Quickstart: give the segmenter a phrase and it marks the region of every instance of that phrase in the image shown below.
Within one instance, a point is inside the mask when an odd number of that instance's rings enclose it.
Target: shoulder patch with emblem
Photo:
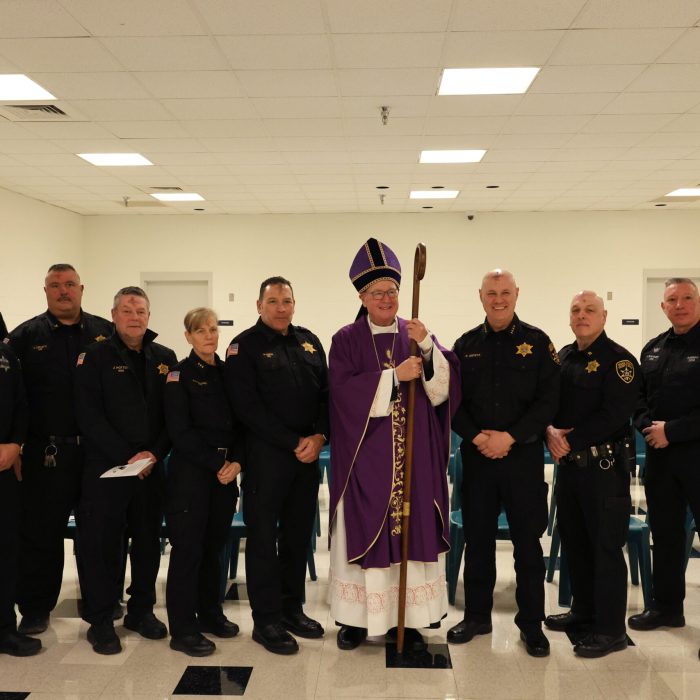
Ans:
[[[0,355],[0,369],[4,370],[5,372],[9,371],[10,367],[10,365],[9,361],[5,355],[3,354],[4,355]]]
[[[560,359],[557,352],[556,351],[554,345],[550,342],[548,345],[548,349],[550,353],[552,359],[557,365],[561,365]]]
[[[232,343],[227,347],[226,358],[239,355],[238,354],[239,348],[239,344],[237,343]]]
[[[629,360],[625,359],[617,362],[615,366],[616,372],[618,376],[624,383],[629,384],[633,381],[635,373],[633,363]]]
[[[179,382],[180,376],[180,371],[170,371],[167,376],[166,383],[175,382]]]

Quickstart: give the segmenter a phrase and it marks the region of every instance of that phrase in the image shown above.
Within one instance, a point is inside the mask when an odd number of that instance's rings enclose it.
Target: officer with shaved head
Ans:
[[[638,365],[631,353],[607,337],[604,328],[607,315],[602,297],[587,289],[575,295],[570,303],[570,325],[576,340],[559,351],[562,369],[559,411],[545,433],[549,450],[559,466],[555,491],[558,509],[558,524],[562,545],[568,558],[573,596],[572,609],[566,613],[548,616],[545,621],[546,627],[559,631],[574,631],[578,640],[574,648],[576,655],[592,658],[627,648],[625,625],[627,589],[627,569],[623,553],[628,531],[630,507],[630,456],[635,456],[630,422],[640,391]]]

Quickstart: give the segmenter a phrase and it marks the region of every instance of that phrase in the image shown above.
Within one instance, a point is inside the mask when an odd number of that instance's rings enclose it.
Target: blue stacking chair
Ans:
[[[638,475],[641,483],[644,483],[645,470],[646,466],[646,443],[640,431],[634,430],[635,438],[636,463],[639,468]]]
[[[456,455],[460,450],[462,439],[458,434],[451,430],[450,452],[448,464],[448,476],[451,483],[454,483]]]

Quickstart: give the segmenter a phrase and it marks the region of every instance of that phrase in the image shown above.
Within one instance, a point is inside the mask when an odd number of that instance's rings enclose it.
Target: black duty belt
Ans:
[[[583,450],[571,452],[560,460],[560,464],[568,466],[576,466],[582,468],[596,466],[605,471],[610,469],[614,466],[621,442],[608,442],[598,445],[589,447]]]
[[[31,436],[27,439],[27,443],[48,445],[49,444],[58,445],[80,445],[84,443],[84,437],[79,435],[77,436],[62,436],[50,435],[45,437],[41,436]]]

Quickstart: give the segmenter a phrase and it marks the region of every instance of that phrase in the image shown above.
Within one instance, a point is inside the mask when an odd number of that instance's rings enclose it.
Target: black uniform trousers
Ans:
[[[69,515],[78,506],[84,460],[83,447],[72,444],[58,444],[54,467],[44,467],[45,449],[49,443],[42,441],[38,442],[30,439],[24,446],[22,459],[21,506],[21,542],[17,604],[22,615],[33,616],[47,615],[56,607],[62,583],[64,562],[64,541]],[[82,568],[80,559],[76,550],[78,574]]]
[[[602,635],[618,636],[624,633],[627,598],[627,567],[623,551],[627,538],[631,505],[630,492],[630,477],[627,470],[619,466],[613,466],[606,470],[600,468],[599,461],[589,456],[589,466],[564,463],[559,465],[555,490],[557,502],[557,520],[562,546],[566,550],[573,596],[572,612],[593,621],[593,631]]]
[[[314,524],[318,494],[320,470],[318,461],[308,464],[300,463],[293,454],[268,445],[257,444],[249,453],[246,470],[244,474],[242,503],[244,520],[247,527],[247,539],[245,556],[247,589],[250,601],[254,623],[259,626],[279,622],[282,615],[301,612],[305,594],[306,565],[308,548]]]
[[[700,522],[700,450],[671,445],[661,450],[647,449],[645,480],[645,490],[649,514],[649,523],[653,539],[653,581],[654,599],[653,608],[668,614],[682,614],[685,595],[686,527],[687,507],[691,508],[696,524]]]
[[[540,539],[547,525],[547,485],[544,479],[543,443],[514,445],[506,457],[496,460],[483,457],[472,444],[461,446],[464,468],[462,490],[462,508],[466,549],[464,578],[465,596],[465,619],[490,624],[496,573],[496,539],[499,515],[503,506],[508,520],[511,539],[513,543],[516,578],[516,601],[519,609],[514,621],[523,630],[539,629],[544,616],[544,583],[545,569]]]
[[[162,519],[162,494],[163,488],[162,465],[158,464],[144,480],[133,477],[99,479],[102,468],[86,467],[78,519],[77,542],[82,555],[83,567],[83,617],[89,624],[103,624],[111,621],[115,602],[121,597],[123,580],[124,539],[127,534],[131,540],[130,556],[131,570],[131,583],[127,591],[130,595],[127,605],[128,614],[138,618],[152,611],[156,600],[155,587],[160,560],[160,534]]]
[[[207,479],[191,486],[189,507],[185,510],[165,513],[171,549],[166,588],[167,609],[171,636],[178,637],[193,634],[199,631],[198,619],[216,620],[223,615],[219,594],[221,567],[221,552],[227,540],[236,506],[238,491],[236,484],[221,485],[213,474],[205,474]]]
[[[16,631],[15,596],[18,577],[18,564],[20,544],[20,514],[19,485],[12,469],[0,472],[0,634]]]

